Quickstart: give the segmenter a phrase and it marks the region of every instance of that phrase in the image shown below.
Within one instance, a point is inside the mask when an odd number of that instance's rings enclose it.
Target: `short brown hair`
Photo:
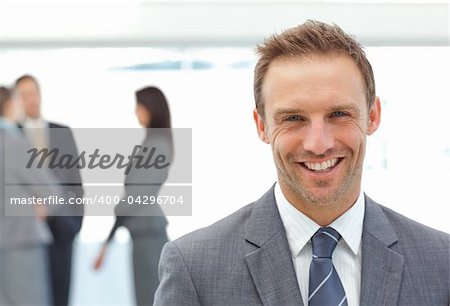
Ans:
[[[361,45],[353,38],[335,24],[331,25],[322,22],[309,20],[298,26],[284,31],[280,34],[274,35],[265,40],[263,43],[257,46],[257,54],[259,58],[254,71],[254,94],[257,111],[264,118],[264,104],[262,94],[262,88],[265,76],[271,63],[275,60],[281,58],[289,58],[304,57],[312,55],[347,55],[351,57],[357,65],[363,76],[366,87],[366,97],[369,110],[375,98],[375,85],[373,71],[371,66]]]
[[[16,89],[19,84],[24,81],[29,80],[35,83],[37,87],[38,91],[40,91],[40,87],[39,83],[35,77],[29,74],[24,74],[26,75],[23,75],[16,80],[14,84],[14,89]]]

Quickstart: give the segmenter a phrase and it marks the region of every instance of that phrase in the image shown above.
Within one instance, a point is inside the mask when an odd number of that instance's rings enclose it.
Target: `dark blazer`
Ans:
[[[55,240],[63,242],[71,242],[80,230],[82,225],[83,207],[82,205],[66,205],[60,216],[48,218],[48,223],[53,234]],[[60,154],[69,154],[74,156],[78,156],[78,152],[72,132],[70,128],[66,126],[50,122],[49,123],[49,149],[57,148],[60,150]],[[83,196],[84,192],[82,185],[79,168],[74,167],[66,169],[55,168],[51,170],[60,183],[64,194],[67,198],[70,197],[79,198]]]
[[[72,266],[72,246],[74,238],[81,229],[83,214],[84,210],[82,205],[65,205],[61,210],[59,215],[47,218],[47,222],[52,233],[54,241],[49,250],[53,298],[53,305],[60,306],[68,306]],[[72,132],[69,127],[49,122],[49,150],[56,148],[60,150],[60,154],[69,154],[73,156],[78,156],[78,152]],[[58,180],[66,198],[72,197],[77,198],[82,197],[84,193],[81,180],[79,169],[75,167],[67,169],[53,168],[53,173]]]
[[[272,187],[263,197],[209,227],[198,230],[172,242],[168,242],[163,249],[159,267],[160,285],[155,295],[155,305],[274,305],[303,305],[301,296],[284,228],[276,204]],[[450,301],[450,236],[415,222],[391,210],[376,203],[366,196],[362,243],[362,270],[360,305],[419,305],[448,306]]]

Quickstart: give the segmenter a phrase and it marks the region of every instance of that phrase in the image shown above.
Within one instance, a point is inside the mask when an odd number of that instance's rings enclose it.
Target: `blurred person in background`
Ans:
[[[43,205],[20,205],[21,213],[17,215],[10,215],[5,212],[12,212],[5,207],[9,204],[6,188],[14,188],[14,194],[22,198],[55,196],[59,195],[60,191],[49,171],[45,170],[27,169],[23,159],[16,157],[28,150],[31,146],[19,131],[16,124],[17,104],[9,89],[5,87],[0,87],[0,170],[3,175],[0,179],[2,188],[0,198],[1,211],[0,218],[0,305],[4,306],[23,305],[50,306],[52,301],[48,260],[48,246],[52,240],[52,236],[45,220],[50,209]],[[6,182],[16,182],[19,187],[4,186]],[[15,155],[6,157],[7,151]],[[48,183],[39,185],[39,183]]]
[[[11,89],[5,86],[0,86],[0,127],[3,129],[8,129],[9,132],[16,133],[20,133],[17,126],[17,122],[19,115],[20,111],[20,107],[17,98],[13,97]]]
[[[59,150],[61,155],[66,154],[73,156],[78,156],[78,152],[72,132],[69,127],[51,122],[46,121],[41,115],[41,91],[40,86],[36,78],[30,75],[24,75],[16,80],[14,88],[15,92],[22,100],[24,117],[19,126],[27,137],[38,149],[47,148],[51,150],[55,148]],[[71,276],[73,242],[82,225],[83,205],[67,205],[56,212],[57,216],[51,216],[47,221],[54,238],[49,250],[50,266],[54,305],[61,306],[68,305]],[[80,198],[84,195],[79,169],[75,167],[63,168],[56,167],[51,169],[52,173],[59,181],[65,198]]]
[[[167,221],[159,205],[135,205],[131,208],[126,204],[122,202],[115,207],[116,219],[108,237],[94,263],[94,269],[98,270],[102,265],[108,246],[118,227],[123,226],[129,230],[133,245],[132,253],[136,304],[140,306],[153,305],[153,297],[159,283],[158,278],[158,264],[162,247],[168,240],[166,231]],[[155,87],[146,87],[136,92],[136,115],[140,125],[146,129],[146,136],[142,144],[144,148],[156,148],[156,153],[166,156],[166,161],[171,163],[173,155],[173,146],[169,107],[165,97],[161,90]],[[157,196],[162,185],[168,177],[169,167],[158,169],[153,168],[149,169],[137,168],[133,166],[125,179],[125,198],[128,204],[130,199],[146,196]],[[145,152],[141,150],[138,155],[147,156],[150,150]]]

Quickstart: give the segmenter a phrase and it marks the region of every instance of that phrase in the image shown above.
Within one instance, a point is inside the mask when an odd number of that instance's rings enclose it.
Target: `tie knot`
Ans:
[[[338,243],[341,238],[341,236],[337,231],[330,227],[325,228],[320,228],[313,236],[311,240],[312,244],[313,258],[331,258],[333,252]]]

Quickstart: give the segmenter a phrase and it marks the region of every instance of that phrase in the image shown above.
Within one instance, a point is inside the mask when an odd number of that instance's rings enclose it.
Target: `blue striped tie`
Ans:
[[[347,300],[345,292],[341,282],[332,262],[332,254],[341,237],[339,233],[331,227],[321,228],[314,234],[311,240],[312,242],[312,247],[313,257],[310,268],[309,285],[309,306],[347,306]]]

